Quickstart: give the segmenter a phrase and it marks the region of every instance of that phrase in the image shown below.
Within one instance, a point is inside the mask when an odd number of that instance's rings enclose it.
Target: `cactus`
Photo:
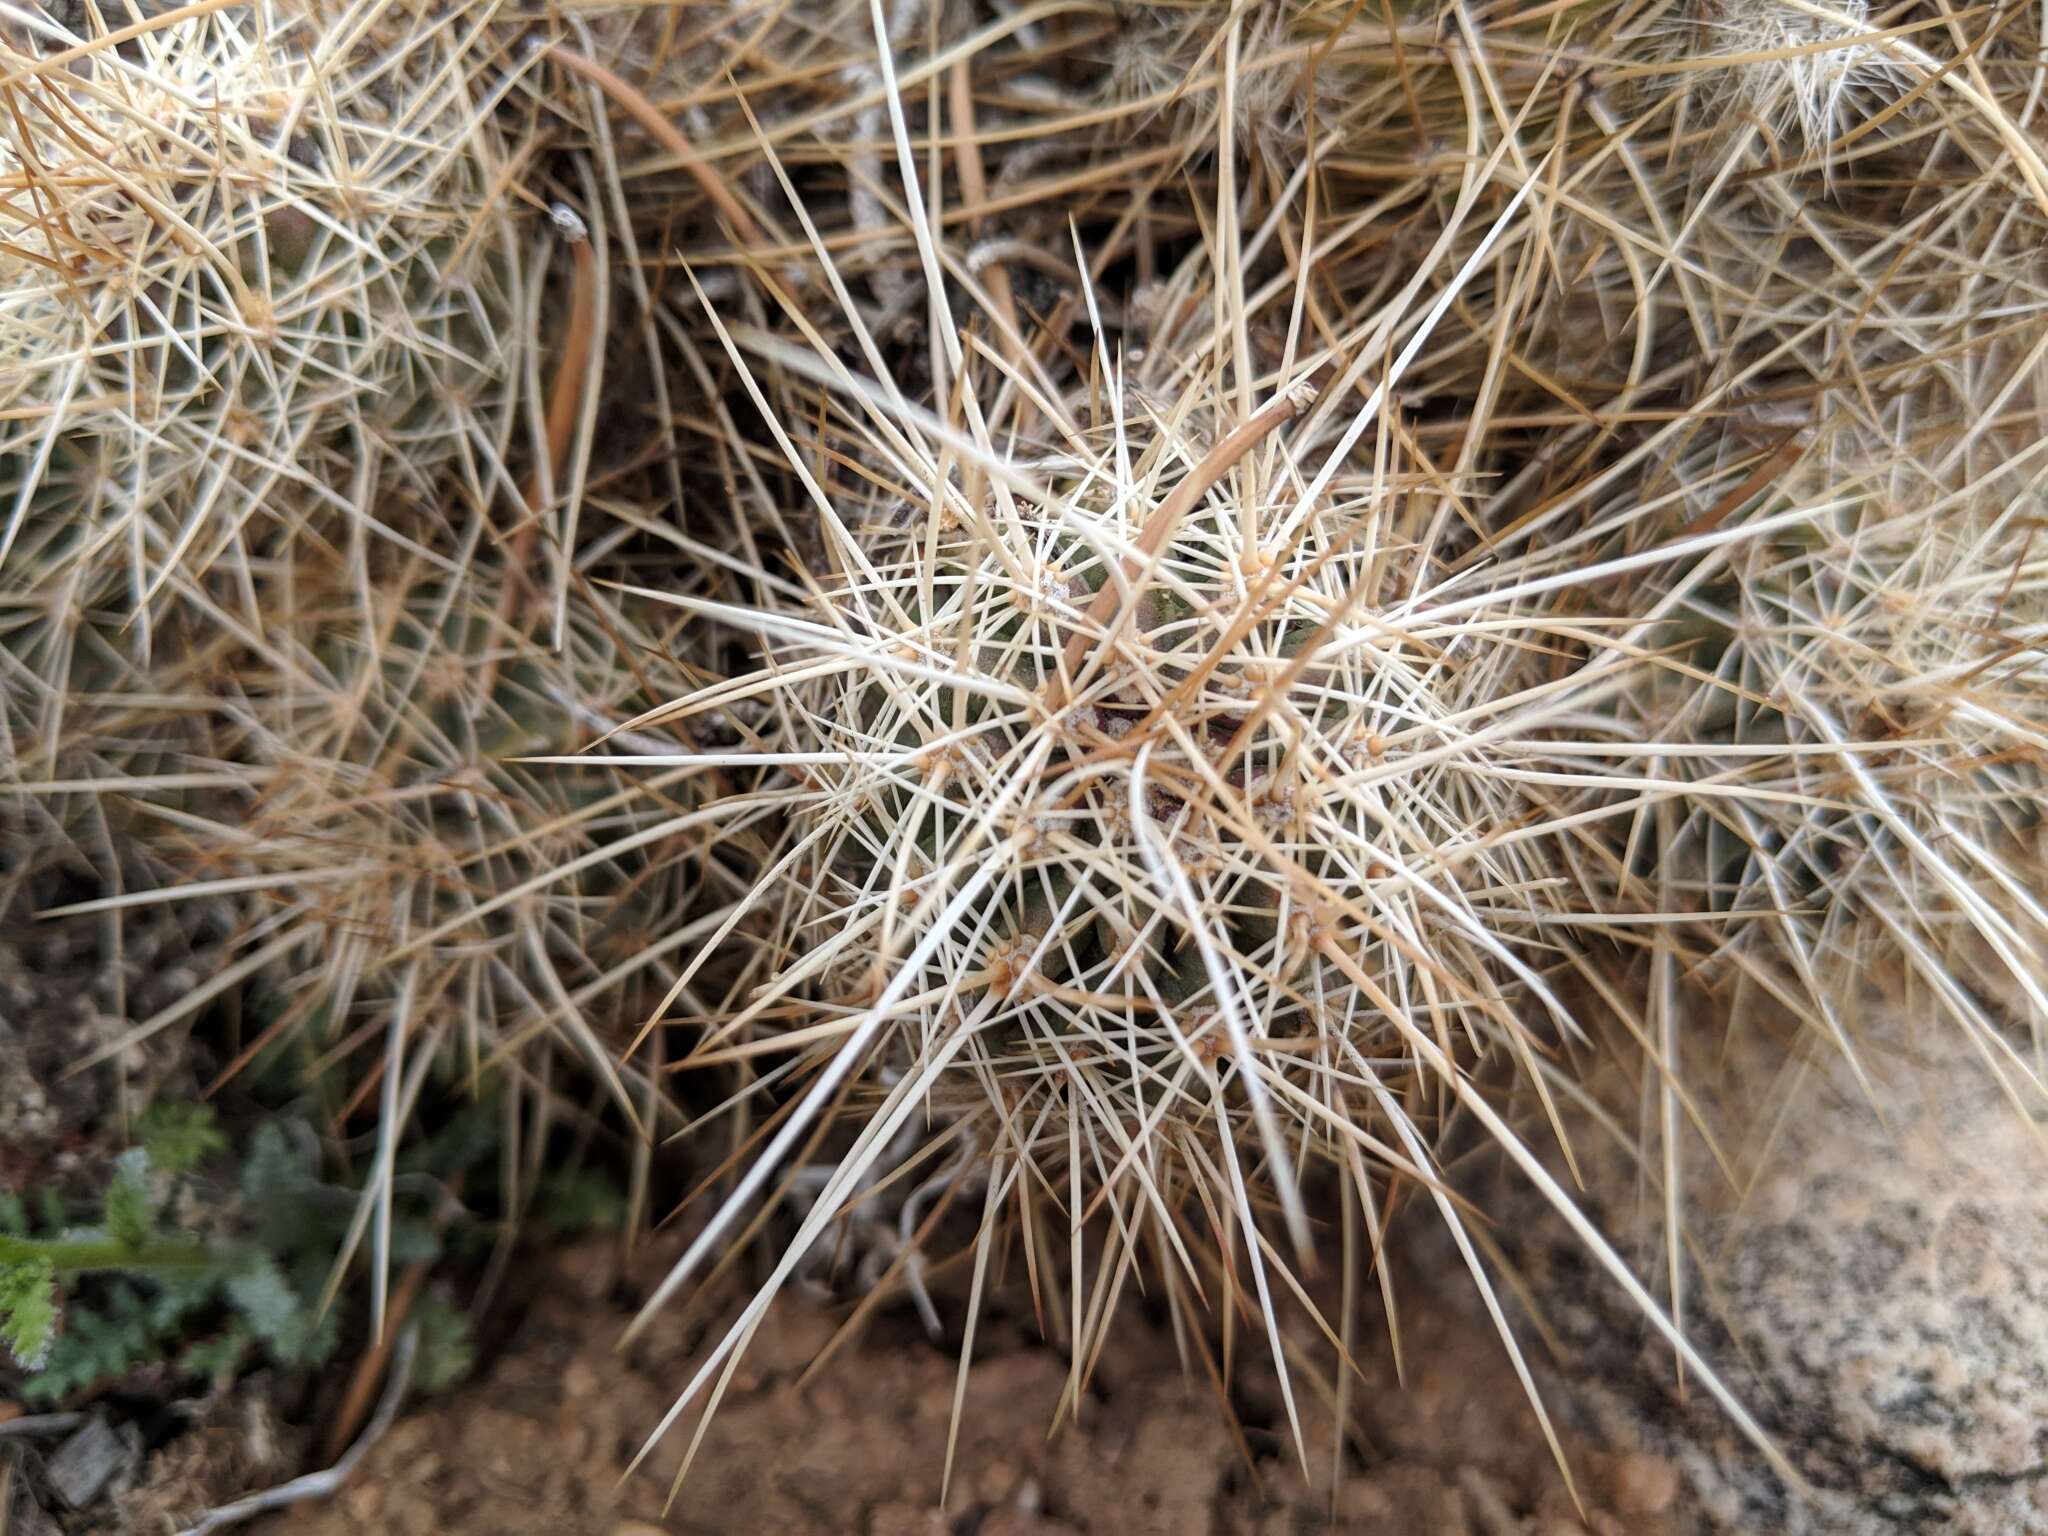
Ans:
[[[1613,707],[1650,659],[1635,632],[1582,624],[1552,596],[1725,554],[1754,535],[1743,523],[1635,549],[1636,516],[1591,521],[1629,553],[1589,563],[1583,539],[1522,542],[1387,440],[1394,393],[1440,319],[1517,224],[1518,198],[1472,238],[1438,301],[1355,356],[1310,358],[1251,403],[1214,381],[1253,373],[1235,342],[1211,331],[1209,358],[1151,345],[1127,378],[1096,334],[1099,386],[1046,397],[1048,444],[1026,457],[975,426],[948,436],[883,382],[847,378],[792,419],[835,420],[835,457],[866,472],[829,493],[785,435],[782,445],[820,518],[827,555],[803,607],[764,569],[755,604],[673,594],[685,613],[760,638],[762,661],[645,717],[647,732],[749,700],[778,728],[745,763],[770,774],[763,789],[706,809],[743,819],[770,798],[787,828],[750,892],[682,970],[692,976],[749,916],[769,923],[763,979],[679,1065],[748,1068],[802,1085],[735,1187],[648,1304],[657,1307],[694,1274],[759,1192],[791,1204],[797,1231],[763,1292],[680,1397],[665,1426],[717,1378],[782,1283],[815,1272],[822,1235],[870,1189],[951,1146],[942,1186],[904,1209],[981,1191],[978,1274],[998,1219],[1050,1189],[1067,1208],[1074,1267],[1066,1325],[1078,1388],[1134,1262],[1155,1260],[1176,1310],[1222,1286],[1253,1297],[1284,1381],[1279,1313],[1316,1245],[1304,1186],[1333,1177],[1376,1223],[1375,1179],[1429,1188],[1488,1298],[1493,1285],[1437,1175],[1432,1143],[1452,1105],[1476,1118],[1555,1202],[1750,1434],[1761,1435],[1476,1082],[1503,1070],[1554,1119],[1552,1055],[1583,1037],[1557,980],[1610,930],[1581,866],[1615,858],[1642,801],[1668,792]],[[597,760],[668,772],[716,759],[684,749],[607,751]],[[840,1124],[836,1164],[784,1166],[823,1123]],[[768,398],[731,330],[709,305],[706,318],[758,402]],[[888,1267],[921,1295],[916,1232],[898,1231]],[[995,393],[977,373],[962,395]]]
[[[43,909],[45,920],[129,918],[166,908],[214,907],[217,962],[203,977],[78,1064],[89,1068],[162,1030],[188,1027],[226,1000],[253,1026],[226,1075],[288,1059],[339,1123],[364,1112],[375,1122],[378,1154],[349,1243],[374,1249],[376,1275],[389,1266],[389,1233],[379,1201],[430,1081],[471,1096],[508,1074],[507,1116],[533,1115],[533,1136],[564,1112],[548,1085],[558,1053],[595,1084],[645,1164],[653,1131],[677,1113],[640,1065],[613,1066],[612,1020],[662,973],[661,933],[696,903],[691,775],[619,787],[600,774],[524,766],[521,756],[580,746],[629,712],[649,663],[668,643],[622,607],[573,607],[561,652],[542,646],[497,612],[482,563],[460,581],[417,559],[373,570],[369,602],[318,567],[279,586],[290,602],[262,636],[220,632],[138,669],[114,708],[75,710],[53,782],[35,786],[43,816],[90,830],[100,805],[138,806],[122,849],[152,870],[108,895]],[[184,726],[198,720],[209,771],[190,775],[191,757],[135,758],[137,743],[169,702]]]
[[[261,1041],[362,1069],[324,1108],[378,1114],[378,1153],[351,1238],[388,1265],[392,1152],[432,1071],[510,1066],[512,1113],[552,1114],[551,1051],[565,1047],[613,1121],[645,1134],[680,1121],[643,1049],[697,1028],[687,1065],[772,1117],[652,1306],[702,1270],[766,1199],[795,1229],[766,1286],[676,1405],[715,1396],[778,1287],[818,1283],[845,1221],[874,1238],[857,1283],[903,1287],[943,1332],[925,1261],[948,1212],[977,1201],[968,1332],[1008,1226],[1073,1357],[1075,1391],[1141,1265],[1177,1316],[1249,1297],[1293,1402],[1281,1314],[1301,1303],[1325,1186],[1378,1244],[1394,1184],[1439,1212],[1513,1351],[1483,1252],[1437,1164],[1455,1125],[1490,1135],[1754,1439],[1761,1433],[1685,1340],[1679,1169],[1691,999],[1732,971],[1854,1051],[1847,986],[1883,946],[2026,1087],[2029,1074],[1974,985],[1987,975],[2040,1015],[2038,826],[2043,579],[2032,545],[2047,167],[2028,133],[2032,22],[2014,12],[1978,36],[1801,0],[1387,13],[1332,3],[970,12],[912,1],[566,17],[539,45],[468,13],[382,0],[345,40],[317,8],[258,50],[232,10],[77,57],[89,80],[140,79],[178,125],[168,181],[124,129],[97,149],[10,124],[25,185],[51,165],[93,193],[11,234],[0,340],[31,361],[0,397],[0,645],[9,769],[66,836],[116,793],[150,823],[151,882],[70,909],[219,902],[229,963],[136,1032],[170,1027],[231,987],[252,999]],[[1593,1040],[1580,992],[1625,1021],[1665,1153],[1669,1290],[1655,1298],[1580,1214],[1549,1162]],[[507,191],[526,140],[515,99],[564,133],[576,265],[560,327]],[[656,423],[603,490],[618,524],[579,523],[591,460],[644,402]],[[609,230],[647,366],[608,373]],[[653,155],[621,156],[606,101],[649,134]],[[347,106],[315,133],[313,91]]]
[[[1963,464],[1939,483],[1921,470],[1892,476],[1888,457],[1832,463],[1818,451],[1815,464],[1787,478],[1783,490],[1812,520],[1746,552],[1729,582],[1690,605],[1700,635],[1692,655],[1714,681],[1667,705],[1663,728],[1727,754],[1702,753],[1691,769],[1701,779],[1768,781],[1772,796],[1697,806],[1674,833],[1672,853],[1696,866],[1713,910],[1742,919],[1720,942],[1777,961],[1809,1018],[1853,1055],[1853,1018],[1866,987],[1896,974],[1922,990],[1935,1012],[1982,1036],[1989,1026],[1980,993],[2001,998],[2018,1018],[2048,1019],[2048,920],[2037,873],[2048,683],[2039,646],[2048,629],[2048,567],[2037,552],[2026,474],[2005,462],[1981,471]],[[2027,1099],[2041,1091],[2014,1063],[2013,1089]]]
[[[1706,122],[1722,119],[1737,131],[1757,133],[1774,160],[1790,164],[1810,155],[1829,167],[1839,139],[1898,99],[1911,87],[1907,65],[1869,37],[1875,30],[1866,0],[1824,5],[1795,0],[1692,0],[1678,21],[1660,23],[1669,33],[1670,53],[1695,72],[1710,64],[1699,107]]]
[[[358,561],[372,542],[410,547],[439,520],[440,482],[454,474],[485,495],[510,440],[522,250],[503,179],[514,151],[491,114],[509,65],[504,40],[463,16],[387,0],[349,21],[315,6],[274,25],[230,8],[141,33],[128,48],[88,46],[39,17],[0,56],[24,96],[0,133],[0,166],[26,191],[0,211],[0,350],[11,360],[0,393],[0,594],[64,613],[119,606],[141,619],[130,642],[144,646],[162,600],[219,566],[237,571],[245,620],[257,622],[250,570],[315,551]]]

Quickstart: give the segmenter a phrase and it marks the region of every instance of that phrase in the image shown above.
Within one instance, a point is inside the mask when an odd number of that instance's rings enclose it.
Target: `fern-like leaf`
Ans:
[[[152,1105],[142,1116],[137,1127],[141,1145],[146,1149],[152,1166],[173,1177],[190,1171],[208,1159],[227,1150],[228,1141],[210,1104],[162,1101]]]
[[[115,1171],[105,1195],[104,1222],[109,1236],[125,1248],[141,1248],[148,1240],[154,1227],[155,1201],[151,1184],[149,1154],[145,1148],[137,1147],[125,1152],[116,1160]]]
[[[15,1361],[25,1370],[38,1371],[46,1364],[56,1332],[57,1310],[54,1269],[47,1259],[35,1258],[0,1262],[0,1340],[4,1340]]]

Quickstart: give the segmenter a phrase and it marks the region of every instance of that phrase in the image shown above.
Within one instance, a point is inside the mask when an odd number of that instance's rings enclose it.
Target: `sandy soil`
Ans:
[[[687,1419],[637,1475],[620,1482],[627,1462],[718,1333],[717,1318],[670,1311],[624,1354],[615,1344],[662,1252],[621,1276],[607,1247],[588,1246],[558,1256],[532,1284],[533,1301],[505,1348],[470,1386],[396,1423],[344,1493],[325,1506],[260,1526],[265,1535],[341,1536],[364,1531],[462,1536],[773,1532],[877,1536],[1068,1536],[1075,1532],[1170,1536],[1274,1536],[1319,1529],[1482,1536],[1666,1536],[1675,1531],[1676,1476],[1666,1463],[1567,1442],[1584,1509],[1576,1509],[1497,1343],[1461,1303],[1433,1308],[1414,1290],[1403,1318],[1410,1382],[1397,1386],[1383,1338],[1365,1350],[1351,1402],[1357,1429],[1341,1457],[1333,1457],[1333,1410],[1311,1390],[1301,1392],[1308,1467],[1294,1453],[1273,1371],[1256,1347],[1241,1347],[1228,1397],[1243,1439],[1240,1444],[1214,1387],[1184,1378],[1168,1323],[1134,1306],[1104,1353],[1075,1425],[1047,1437],[1068,1378],[1065,1359],[1038,1339],[1029,1317],[996,1307],[983,1327],[967,1389],[956,1471],[942,1509],[939,1492],[958,1356],[924,1337],[911,1315],[881,1315],[807,1383],[797,1381],[837,1328],[836,1314],[795,1298],[778,1305],[743,1365],[673,1505],[664,1500],[693,1423]]]
[[[1308,1330],[1295,1378],[1308,1465],[1298,1457],[1264,1341],[1240,1336],[1226,1390],[1183,1364],[1163,1308],[1131,1296],[1090,1379],[1078,1416],[1055,1425],[1069,1374],[1066,1356],[1040,1339],[1021,1282],[996,1295],[979,1329],[951,1487],[940,1505],[959,1339],[931,1342],[906,1304],[883,1308],[817,1372],[800,1383],[847,1313],[791,1296],[771,1311],[673,1504],[666,1494],[696,1421],[688,1417],[630,1479],[626,1467],[745,1296],[737,1287],[697,1309],[668,1308],[628,1352],[615,1347],[639,1303],[675,1255],[677,1238],[653,1241],[627,1274],[606,1242],[531,1256],[509,1333],[492,1320],[484,1368],[468,1385],[403,1415],[337,1497],[246,1528],[271,1536],[387,1532],[400,1536],[652,1536],[656,1533],[818,1532],[839,1536],[1148,1536],[1272,1536],[1315,1530],[1505,1536],[1675,1536],[1683,1529],[1677,1478],[1669,1462],[1565,1435],[1581,1503],[1575,1504],[1459,1264],[1418,1229],[1394,1245],[1405,1257],[1402,1327],[1408,1381],[1398,1383],[1376,1302],[1360,1315],[1350,1434],[1338,1452],[1327,1343]],[[207,1400],[166,1407],[171,1386],[141,1379],[123,1401],[87,1406],[135,1434],[134,1469],[90,1509],[60,1514],[36,1472],[58,1438],[0,1443],[0,1536],[168,1536],[207,1508],[282,1482],[307,1465],[306,1401],[259,1375]],[[91,1103],[46,1109],[67,1123],[98,1113]],[[966,1309],[958,1294],[938,1298],[954,1330]],[[336,1382],[316,1388],[316,1420],[332,1408]],[[1546,1388],[1561,1424],[1572,1418],[1555,1385]],[[153,1068],[158,1081],[190,1069],[170,1059]],[[40,1125],[25,1141],[47,1147],[60,1139]]]

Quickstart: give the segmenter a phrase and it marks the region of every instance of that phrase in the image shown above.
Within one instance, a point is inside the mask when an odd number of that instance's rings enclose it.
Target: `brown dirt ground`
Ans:
[[[339,1536],[373,1530],[403,1536],[647,1536],[744,1532],[866,1536],[1282,1536],[1313,1530],[1491,1536],[1674,1536],[1678,1479],[1668,1463],[1566,1440],[1585,1510],[1576,1510],[1496,1339],[1464,1301],[1433,1308],[1420,1282],[1410,1285],[1402,1318],[1410,1381],[1397,1385],[1382,1332],[1365,1340],[1352,1406],[1358,1428],[1333,1478],[1333,1410],[1297,1380],[1310,1465],[1294,1456],[1273,1372],[1258,1340],[1240,1340],[1230,1396],[1245,1439],[1241,1451],[1215,1389],[1183,1375],[1169,1323],[1136,1304],[1117,1325],[1090,1384],[1080,1423],[1047,1437],[1067,1379],[1066,1359],[1039,1339],[1030,1318],[991,1309],[976,1346],[953,1485],[942,1510],[939,1491],[958,1355],[927,1340],[909,1314],[880,1313],[808,1383],[797,1382],[843,1316],[796,1297],[780,1301],[746,1357],[680,1494],[665,1508],[665,1494],[691,1430],[688,1418],[636,1476],[620,1481],[630,1458],[722,1329],[716,1316],[671,1309],[624,1353],[616,1347],[638,1293],[674,1249],[652,1252],[624,1276],[607,1248],[589,1245],[548,1259],[522,1322],[481,1375],[465,1388],[399,1420],[338,1498],[258,1527],[264,1536]]]

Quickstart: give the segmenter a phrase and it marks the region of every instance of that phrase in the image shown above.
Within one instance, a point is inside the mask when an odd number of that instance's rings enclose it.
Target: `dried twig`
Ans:
[[[80,1412],[60,1412],[40,1415],[28,1415],[0,1422],[0,1439],[15,1438],[28,1438],[66,1433],[84,1422],[86,1415]]]
[[[410,1384],[418,1341],[418,1323],[406,1327],[394,1352],[391,1373],[377,1409],[363,1433],[331,1467],[213,1509],[180,1532],[180,1536],[205,1536],[301,1501],[330,1497],[341,1489],[372,1446],[390,1428]]]

